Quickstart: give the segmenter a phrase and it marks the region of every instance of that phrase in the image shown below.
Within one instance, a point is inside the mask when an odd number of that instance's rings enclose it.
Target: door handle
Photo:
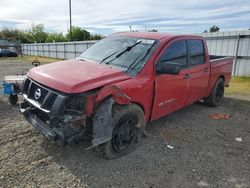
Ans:
[[[184,74],[186,75],[182,78],[187,79],[191,78],[191,75],[189,74]]]
[[[204,72],[208,72],[209,68],[208,70],[208,67],[205,67],[204,70]]]

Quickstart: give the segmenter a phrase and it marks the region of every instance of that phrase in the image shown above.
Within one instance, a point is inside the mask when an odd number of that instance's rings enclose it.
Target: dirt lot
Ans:
[[[154,122],[149,124],[147,130],[148,135],[140,149],[130,155],[114,160],[104,160],[96,149],[82,151],[83,143],[62,148],[43,139],[23,118],[19,113],[17,106],[10,106],[6,97],[0,95],[0,187],[34,187],[38,186],[49,187],[186,187],[232,187],[241,188],[250,187],[250,96],[244,96],[242,101],[239,96],[230,95],[226,97],[222,106],[215,108],[209,108],[200,103],[193,104],[186,108]],[[31,67],[29,63],[25,63],[19,60],[6,60],[0,60],[0,80],[3,80],[4,75],[16,74],[25,68]],[[220,120],[210,119],[209,114],[224,113],[231,115],[228,119]],[[235,141],[238,137],[242,138],[242,142]],[[173,146],[172,150],[168,145]]]

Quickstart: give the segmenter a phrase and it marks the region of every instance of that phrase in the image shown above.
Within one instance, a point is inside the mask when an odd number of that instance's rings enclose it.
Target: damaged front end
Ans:
[[[115,101],[111,98],[102,103],[94,113],[94,101],[96,96],[94,92],[83,94],[74,94],[70,95],[58,92],[43,86],[28,78],[27,78],[23,86],[23,94],[24,100],[20,105],[20,110],[28,122],[37,130],[48,139],[56,142],[62,146],[73,142],[77,142],[83,139],[89,141],[88,148],[107,142],[112,138],[113,129],[110,124],[110,120],[112,115],[112,107]]]

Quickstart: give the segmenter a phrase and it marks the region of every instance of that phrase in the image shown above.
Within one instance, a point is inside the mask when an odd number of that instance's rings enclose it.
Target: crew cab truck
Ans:
[[[100,146],[108,159],[120,157],[133,151],[140,145],[147,123],[165,116],[199,100],[203,100],[206,105],[215,107],[222,103],[225,86],[228,86],[231,78],[233,59],[213,56],[209,56],[205,40],[199,36],[166,34],[162,33],[123,32],[110,35],[96,43],[81,54],[78,58],[49,64],[30,69],[23,84],[22,91],[24,100],[20,105],[20,110],[29,123],[33,125],[40,133],[49,139],[63,145],[84,139],[89,143],[88,148]]]

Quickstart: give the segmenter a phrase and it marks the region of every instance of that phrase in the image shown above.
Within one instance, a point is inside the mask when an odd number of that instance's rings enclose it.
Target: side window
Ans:
[[[187,60],[187,51],[186,42],[185,40],[181,40],[173,43],[167,48],[166,48],[164,53],[163,54],[161,58],[161,62],[164,63],[173,63],[178,64],[182,66],[186,66]]]
[[[195,65],[199,65],[204,63],[205,62],[204,49],[203,43],[202,40],[189,40],[187,41],[190,58],[190,62],[189,63],[191,66]]]

